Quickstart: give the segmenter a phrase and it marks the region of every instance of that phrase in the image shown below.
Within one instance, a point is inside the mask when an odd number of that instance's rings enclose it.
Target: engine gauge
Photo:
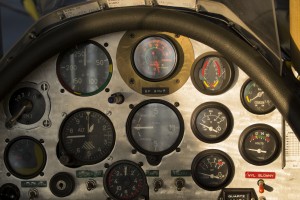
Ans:
[[[279,156],[281,149],[281,141],[279,133],[272,127],[268,125],[264,124],[254,124],[245,129],[242,133],[239,140],[239,149],[240,153],[245,160],[250,163],[254,165],[264,165],[268,164],[272,162]]]
[[[77,166],[95,164],[105,159],[111,152],[114,146],[115,142],[115,131],[112,123],[108,117],[104,114],[96,109],[90,108],[85,108],[76,110],[69,114],[63,122],[60,128],[60,146],[61,146],[59,155],[60,159],[65,165],[70,166]],[[67,157],[68,162],[65,164],[65,158]]]
[[[203,104],[202,104],[196,108],[192,115],[191,122],[191,127],[193,132],[197,138],[205,142],[212,143],[220,142],[221,141],[228,137],[232,130],[233,126],[233,119],[232,115],[230,111],[227,107],[222,104],[215,102],[208,102]]]
[[[37,176],[41,173],[45,166],[47,157],[46,152],[43,146],[39,141],[34,138],[26,136],[22,136],[16,138],[9,142],[4,152],[4,161],[7,168],[9,172],[18,178],[23,179],[29,179],[33,178]]]
[[[131,161],[126,160],[122,160],[114,163],[107,169],[104,176],[103,181],[104,188],[106,192],[111,198],[119,200],[132,200],[145,199],[149,199],[149,189],[144,171],[135,163]]]
[[[58,78],[64,88],[70,92],[76,95],[83,96],[90,96],[100,92],[107,86],[111,78],[112,74],[112,61],[109,54],[104,47],[97,43],[93,41],[89,41],[79,44],[72,48],[60,54],[57,61],[57,67],[56,69]]]
[[[250,112],[256,114],[267,114],[271,112],[275,109],[275,106],[265,92],[253,81],[249,79],[249,80],[246,81],[242,87],[241,92],[241,100],[244,107]]]
[[[212,149],[210,150],[206,150],[198,154],[194,159],[192,163],[192,175],[193,179],[198,186],[206,190],[213,191],[218,190],[224,188],[232,181],[234,174],[234,164],[231,158],[225,153],[219,150]]]
[[[134,50],[133,55],[133,66],[138,75],[139,75],[144,79],[150,81],[161,81],[166,79],[170,77],[176,69],[177,63],[177,51],[171,40],[161,36],[152,36],[143,39],[139,42]]]
[[[184,128],[184,124],[183,119],[181,115],[177,109],[171,104],[162,100],[154,99],[145,101],[137,105],[132,111],[129,116],[127,120],[126,128],[127,136],[131,144],[135,148],[139,151],[147,156],[157,156],[158,160],[164,155],[170,153],[175,150],[180,143],[183,137]],[[150,162],[148,158],[148,160],[150,164],[155,164]]]
[[[231,86],[233,82],[235,74],[235,70],[234,69],[233,64],[228,61],[221,55],[217,53],[209,53],[201,56],[194,61],[193,67],[191,71],[191,78],[194,85],[197,90],[204,94],[211,95],[216,95],[221,94],[227,91]]]

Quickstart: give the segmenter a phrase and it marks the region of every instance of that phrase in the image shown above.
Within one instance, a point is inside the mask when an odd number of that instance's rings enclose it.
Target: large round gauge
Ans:
[[[231,158],[225,153],[219,150],[211,149],[213,150],[206,150],[198,154],[194,159],[192,163],[192,175],[193,179],[198,186],[206,190],[212,191],[217,190],[224,188],[232,181],[234,174],[234,164]]]
[[[170,39],[160,36],[152,36],[143,39],[139,42],[134,50],[133,55],[133,66],[138,75],[139,75],[144,79],[150,81],[161,81],[168,78],[172,75],[176,68],[177,64],[177,52],[175,47],[172,43]]]
[[[239,150],[243,158],[248,162],[254,165],[264,165],[268,164],[272,162],[279,156],[281,148],[281,141],[279,133],[272,127],[268,125],[264,124],[254,124],[245,129],[242,133],[239,140]]]
[[[227,107],[222,104],[215,102],[209,102],[202,104],[196,108],[192,115],[191,124],[192,130],[196,137],[204,142],[213,143],[219,142],[223,140],[228,137],[232,130],[233,126],[233,119],[232,115],[230,111]]]
[[[112,164],[106,171],[104,176],[103,181],[104,188],[106,192],[111,198],[119,200],[130,200],[145,199],[149,199],[149,189],[144,171],[135,163],[131,161],[125,160],[121,160],[123,161],[118,161]]]
[[[145,101],[139,104],[133,109],[128,118],[126,128],[127,136],[130,142],[137,150],[146,155],[153,155],[162,156],[167,154],[175,150],[180,143],[183,137],[184,127],[183,119],[181,115],[177,109],[171,104],[162,100],[155,99]]]
[[[39,141],[34,138],[26,136],[22,136],[16,138],[9,142],[4,152],[4,160],[7,170],[12,174],[18,178],[23,179],[29,179],[33,178],[37,176],[41,173],[45,166],[47,157],[46,152],[43,146]]]
[[[233,82],[235,75],[235,71],[232,63],[228,61],[221,55],[217,53],[209,53],[201,56],[196,59],[193,65],[191,72],[191,78],[193,83],[197,90],[204,94],[211,95],[216,95],[221,94],[227,91],[231,86]]]
[[[112,61],[110,57],[108,52],[99,44],[93,41],[89,41],[79,44],[72,48],[60,54],[57,61],[57,75],[59,80],[64,88],[70,92],[76,95],[83,96],[88,96],[93,95],[101,91],[106,87],[109,82],[112,75]]]
[[[61,152],[59,156],[68,156],[70,163],[66,165],[85,165],[94,164],[99,162],[105,159],[111,152],[114,146],[115,142],[115,131],[112,123],[108,117],[104,114],[96,109],[90,108],[82,108],[84,109],[79,109],[69,114],[63,122],[60,129],[60,141],[62,148],[65,152]]]
[[[252,113],[257,114],[265,114],[269,113],[275,109],[275,106],[265,92],[253,81],[249,79],[249,80],[246,81],[242,87],[241,94],[241,99],[242,103],[247,110]]]

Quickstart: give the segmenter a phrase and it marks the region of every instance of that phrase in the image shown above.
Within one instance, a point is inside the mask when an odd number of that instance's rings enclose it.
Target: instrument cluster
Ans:
[[[6,182],[13,185],[3,185],[0,190],[5,191],[14,188],[16,200],[20,196],[24,199],[31,195],[32,188],[38,188],[41,199],[68,197],[73,199],[86,197],[101,199],[173,199],[192,198],[221,199],[219,190],[227,188],[240,188],[243,174],[250,168],[261,170],[264,165],[278,170],[281,164],[278,158],[281,151],[281,117],[268,97],[256,83],[251,80],[229,60],[211,48],[183,36],[171,33],[152,31],[129,31],[97,37],[71,47],[46,61],[13,90],[2,103],[1,117],[6,123],[0,126],[2,143],[0,147],[5,152],[1,155],[0,174]],[[255,184],[245,183],[246,188],[256,188]],[[255,192],[251,191],[251,195],[255,198]]]

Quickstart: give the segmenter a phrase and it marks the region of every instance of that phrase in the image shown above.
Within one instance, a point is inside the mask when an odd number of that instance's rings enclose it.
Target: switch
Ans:
[[[265,185],[264,180],[260,179],[259,179],[257,183],[259,187],[259,191],[260,193],[264,193],[265,187]]]
[[[96,188],[97,184],[95,180],[91,179],[87,181],[86,184],[87,190],[90,191]]]
[[[156,192],[161,188],[163,187],[163,183],[164,184],[162,179],[161,178],[158,178],[154,179],[153,183],[154,187],[154,191]]]
[[[121,104],[123,103],[125,99],[123,95],[120,93],[116,93],[112,94],[108,99],[108,102],[111,104]]]
[[[39,194],[38,190],[35,188],[33,188],[28,191],[29,200],[33,200],[38,198]]]
[[[181,191],[184,186],[185,188],[185,180],[182,178],[176,178],[175,181],[175,186],[176,186],[178,191]]]

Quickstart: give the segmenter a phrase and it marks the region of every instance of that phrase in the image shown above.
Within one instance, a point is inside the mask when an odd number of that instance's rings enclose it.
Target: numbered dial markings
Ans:
[[[76,160],[83,162],[82,164],[94,164],[99,162],[105,159],[109,155],[113,148],[115,143],[115,131],[112,123],[108,117],[101,112],[95,109],[89,108],[80,109],[73,112],[68,116],[67,116],[62,125],[60,131],[60,138],[63,148],[69,156]]]
[[[88,96],[93,95],[103,90],[107,85],[112,75],[112,62],[108,52],[99,44],[93,41],[89,41],[77,45],[71,49],[66,51],[59,55],[57,63],[57,75],[63,87],[73,94],[81,96]]]

